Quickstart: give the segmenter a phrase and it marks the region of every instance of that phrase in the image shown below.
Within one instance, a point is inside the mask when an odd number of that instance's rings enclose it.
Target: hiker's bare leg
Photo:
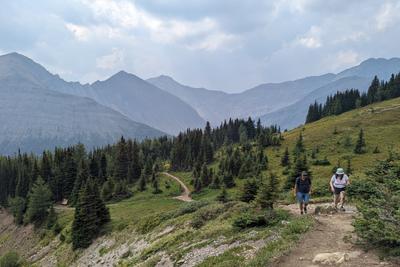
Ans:
[[[340,195],[339,194],[335,194],[334,192],[334,206],[337,210],[337,206],[338,204],[340,199]]]
[[[340,206],[342,209],[344,204],[345,198],[345,191],[342,191],[340,194]]]
[[[299,206],[300,208],[301,213],[303,213],[303,202],[300,202]]]

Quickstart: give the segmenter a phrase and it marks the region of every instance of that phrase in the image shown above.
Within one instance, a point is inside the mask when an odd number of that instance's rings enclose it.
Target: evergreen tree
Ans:
[[[240,199],[241,201],[245,202],[249,202],[255,199],[257,194],[258,188],[257,183],[253,180],[247,180],[244,185]]]
[[[225,187],[227,188],[231,188],[235,186],[235,184],[233,176],[230,172],[226,172],[228,173],[224,173],[223,178],[223,182]]]
[[[122,136],[117,146],[117,151],[115,163],[114,176],[115,180],[118,181],[127,180],[128,168],[129,164],[128,160],[128,156],[127,152],[126,143],[125,139]]]
[[[242,144],[247,142],[248,140],[248,136],[247,127],[243,124],[242,123],[239,127],[239,131],[240,141]]]
[[[296,158],[300,156],[299,155],[305,152],[305,150],[303,140],[303,136],[301,132],[296,142],[295,147],[293,151],[293,153]]]
[[[352,171],[351,160],[349,157],[347,161],[347,166],[346,170],[347,174],[350,174],[348,175],[352,174],[353,170]]]
[[[107,159],[105,153],[102,153],[100,160],[99,169],[99,170],[98,176],[99,184],[103,184],[106,181],[107,177]]]
[[[96,155],[92,155],[92,157],[90,159],[89,167],[89,171],[90,177],[95,178],[97,179],[99,174],[99,165],[97,160],[95,156]]]
[[[26,208],[26,199],[25,199],[21,197],[17,196],[13,198],[9,198],[8,201],[9,206],[14,218],[14,222],[17,224],[22,224],[23,222],[24,215]]]
[[[74,187],[74,184],[77,177],[77,172],[78,172],[76,163],[74,160],[73,153],[69,150],[66,155],[66,157],[64,165],[62,170],[63,178],[62,182],[63,184],[62,188],[63,187],[62,191],[65,198],[69,198],[71,194]]]
[[[51,181],[52,175],[52,167],[51,160],[47,152],[45,151],[44,150],[42,157],[41,172],[41,176],[44,181],[47,182]]]
[[[77,202],[81,188],[86,182],[88,180],[89,176],[89,171],[87,166],[85,160],[81,160],[79,168],[77,177],[75,180],[73,189],[70,196],[69,203],[71,206],[75,206]]]
[[[102,226],[107,223],[110,222],[110,215],[109,211],[101,197],[99,193],[98,186],[96,182],[95,183],[93,179],[89,181],[90,184],[93,197],[92,201],[95,203],[95,206],[97,218],[97,222],[98,232]]]
[[[257,161],[259,170],[267,170],[268,168],[268,158],[265,154],[262,148],[259,148],[257,152]]]
[[[141,175],[140,180],[139,178],[139,183],[138,190],[142,192],[146,190],[147,179],[146,178],[146,174],[143,172]]]
[[[228,195],[227,191],[225,187],[223,187],[219,195],[218,195],[216,199],[217,199],[217,201],[224,203],[228,202]]]
[[[127,181],[123,180],[125,181],[114,181],[113,192],[113,197],[118,200],[131,196],[131,192],[128,189]]]
[[[277,178],[272,172],[266,182],[261,184],[261,186],[257,201],[261,208],[265,209],[273,209],[275,203],[277,199],[278,193],[278,182]]]
[[[98,235],[102,226],[110,220],[109,212],[103,201],[100,198],[96,183],[88,179],[79,192],[79,196],[75,211],[73,224],[72,225],[72,243],[73,249],[81,248],[85,248],[89,246],[94,238]]]
[[[210,176],[209,171],[206,164],[204,163],[202,167],[200,178],[201,180],[201,184],[205,187],[206,187],[210,184],[211,180],[210,182]]]
[[[46,218],[49,209],[52,205],[51,196],[51,192],[49,188],[45,183],[41,177],[39,176],[33,186],[28,196],[28,203],[26,212],[24,220],[29,223],[30,222],[42,222]]]
[[[290,160],[288,147],[286,147],[285,151],[281,159],[281,166],[285,167],[290,165]]]
[[[51,206],[49,210],[49,212],[47,218],[47,228],[50,229],[54,227],[57,223],[57,215],[53,206]]]
[[[194,183],[194,190],[195,192],[199,192],[201,191],[203,186],[200,178],[195,178]]]
[[[114,186],[113,182],[109,179],[103,184],[101,191],[101,199],[102,197],[103,201],[107,201],[111,200],[111,199],[113,195],[114,190]]]
[[[152,182],[153,192],[151,193],[156,194],[162,193],[162,191],[159,187],[159,182],[157,177],[154,172],[153,175]]]
[[[221,184],[220,177],[219,175],[214,175],[213,180],[210,186],[211,188],[215,189],[219,189],[220,187],[220,182]]]
[[[380,85],[380,84],[379,80],[377,76],[375,76],[368,90],[367,94],[367,98],[368,104],[374,103],[374,102],[378,101],[378,93]]]
[[[356,145],[354,149],[354,153],[358,154],[362,154],[366,152],[366,145],[364,135],[363,129],[360,129],[360,130],[357,142],[356,141]]]
[[[18,174],[18,178],[16,186],[16,193],[15,191],[16,196],[23,197],[21,198],[26,198],[27,195],[29,191],[30,182],[29,177],[26,171],[24,166],[19,166]]]
[[[86,248],[91,244],[92,240],[97,234],[97,213],[95,209],[96,204],[92,200],[92,193],[89,184],[86,182],[81,188],[75,210],[74,218],[72,226],[72,245],[73,249],[82,248]]]

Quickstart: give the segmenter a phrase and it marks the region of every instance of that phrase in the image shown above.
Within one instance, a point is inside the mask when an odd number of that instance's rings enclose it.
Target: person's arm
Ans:
[[[334,181],[334,177],[333,175],[330,181],[330,183],[331,191],[334,192],[334,184],[333,186]]]
[[[348,176],[346,174],[347,179],[346,180],[346,186],[350,185],[350,180]]]

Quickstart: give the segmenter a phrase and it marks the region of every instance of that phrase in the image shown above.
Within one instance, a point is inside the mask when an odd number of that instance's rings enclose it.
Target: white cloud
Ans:
[[[125,32],[125,34],[142,35],[145,33],[149,35],[152,41],[160,43],[173,44],[180,44],[187,48],[194,49],[214,50],[222,48],[229,43],[228,40],[234,39],[234,35],[223,32],[216,21],[208,17],[205,17],[196,21],[188,21],[176,19],[170,19],[160,18],[140,9],[132,2],[123,0],[121,1],[95,0],[91,1],[85,0],[81,1],[90,8],[95,18],[103,23],[107,22],[108,26],[118,32]],[[84,30],[78,29],[75,35],[76,35]],[[198,44],[194,45],[195,39]],[[83,35],[82,32],[79,36]]]
[[[86,27],[70,23],[66,23],[65,25],[67,29],[71,32],[78,41],[87,41],[89,38],[90,30]]]
[[[331,69],[331,71],[337,71],[342,70],[346,68],[351,67],[359,63],[361,59],[359,54],[357,52],[350,50],[343,50],[345,51],[340,51],[333,55],[328,57],[327,64],[325,65],[329,65]]]
[[[209,35],[205,38],[199,42],[188,46],[189,49],[198,50],[202,50],[213,51],[219,49],[217,48],[226,47],[232,47],[233,44],[237,43],[238,39],[233,35],[226,34],[222,33],[216,33],[212,35]]]
[[[376,27],[378,31],[383,31],[387,29],[389,27],[395,25],[400,18],[400,4],[399,2],[394,5],[392,2],[388,2],[384,4],[383,4],[380,9],[375,19],[376,19]]]
[[[111,54],[105,55],[96,59],[96,67],[102,69],[114,69],[119,66],[123,66],[122,65],[124,61],[124,52],[116,48],[113,48]]]
[[[304,13],[307,7],[313,2],[315,2],[312,0],[280,0],[273,2],[273,7],[272,16],[276,17],[280,15],[283,11],[288,11],[291,13]]]
[[[314,48],[312,49],[318,48],[322,46],[322,42],[319,36],[320,36],[321,32],[321,28],[316,26],[312,26],[308,32],[303,36],[298,38],[296,42],[297,43],[308,48]]]
[[[91,25],[87,26],[74,24],[70,23],[65,23],[65,27],[71,32],[78,41],[85,42],[95,38],[103,38],[112,39],[119,38],[123,35],[119,29],[111,27],[108,25],[100,24],[102,25]]]
[[[304,46],[308,48],[317,48],[321,47],[321,42],[318,38],[311,36],[309,37],[303,37],[299,39],[299,43]]]

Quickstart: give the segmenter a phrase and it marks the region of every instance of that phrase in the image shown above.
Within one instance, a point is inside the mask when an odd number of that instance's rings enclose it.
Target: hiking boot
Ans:
[[[303,215],[303,210],[301,210],[301,215]]]
[[[339,209],[343,212],[345,212],[346,211],[344,207],[343,206]]]
[[[304,213],[307,214],[307,207],[304,207]]]

